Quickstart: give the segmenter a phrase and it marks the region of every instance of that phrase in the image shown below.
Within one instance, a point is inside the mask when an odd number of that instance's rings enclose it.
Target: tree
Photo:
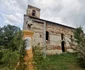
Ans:
[[[3,28],[0,27],[0,45],[2,46],[4,43],[4,37]]]
[[[1,28],[0,29],[0,45],[2,45],[6,48],[4,49],[10,49],[14,51],[16,49],[20,49],[17,47],[19,47],[22,37],[22,33],[19,27],[14,26],[10,25],[6,25],[8,26],[5,26]]]
[[[13,38],[10,42],[9,44],[9,48],[13,51],[18,50],[20,50],[20,48],[22,45],[23,40],[22,39],[22,31],[20,31],[16,33]]]
[[[77,44],[77,50],[80,55],[80,59],[81,58],[85,60],[85,35],[82,29],[82,27],[79,27],[75,29],[74,35],[75,41]]]
[[[82,40],[82,39],[84,36],[83,35],[84,33],[81,26],[77,28],[76,27],[74,34],[75,42],[78,44],[80,44]]]

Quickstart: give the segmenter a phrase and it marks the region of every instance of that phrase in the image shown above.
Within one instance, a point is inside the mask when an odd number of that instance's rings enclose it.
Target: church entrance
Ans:
[[[65,52],[65,42],[63,41],[61,42],[62,52]]]

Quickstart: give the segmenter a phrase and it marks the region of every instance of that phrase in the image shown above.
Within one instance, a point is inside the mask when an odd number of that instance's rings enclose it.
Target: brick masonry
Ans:
[[[62,42],[61,36],[62,32],[64,35],[64,39],[65,42],[64,47],[66,52],[68,50],[66,49],[71,49],[71,47],[69,43],[70,42],[71,42],[70,38],[71,38],[72,35],[73,37],[73,33],[74,29],[67,26],[56,24],[58,23],[49,22],[51,21],[47,22],[49,21],[39,19],[40,12],[38,15],[38,19],[36,16],[36,18],[32,17],[29,16],[30,13],[27,14],[29,15],[24,15],[24,19],[23,30],[29,30],[33,31],[34,32],[33,41],[33,46],[38,46],[43,47],[44,43],[44,23],[41,22],[46,22],[46,31],[50,32],[49,33],[49,40],[46,41],[47,54],[54,53],[55,54],[59,52],[60,54],[62,51],[61,41]],[[28,24],[32,24],[30,28],[31,29],[29,29]],[[31,10],[34,9],[33,7]]]

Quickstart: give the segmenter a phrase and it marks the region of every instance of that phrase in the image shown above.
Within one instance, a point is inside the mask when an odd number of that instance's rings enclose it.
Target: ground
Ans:
[[[64,53],[59,55],[46,56],[48,57],[50,62],[49,62],[45,65],[48,67],[43,67],[42,70],[85,70],[85,68],[80,67],[79,63],[77,59],[77,57],[78,59],[77,54]]]
[[[79,64],[77,55],[76,52],[75,54],[72,54],[72,53],[66,53],[66,52],[59,55],[51,55],[51,56],[47,56],[48,61],[46,60],[46,62],[44,62],[44,65],[41,67],[41,69],[38,70],[85,70],[85,68],[83,68]],[[8,51],[8,53],[6,51],[5,58],[4,58],[5,59],[4,62],[1,62],[1,60],[0,60],[0,70],[14,70],[15,66],[18,61],[18,59],[16,57],[18,57],[19,55],[17,55],[17,52],[13,52],[13,53]],[[11,55],[8,56],[7,54],[9,53]],[[9,57],[9,56],[11,56]],[[7,56],[7,57],[6,57]],[[8,59],[7,58],[8,58]],[[7,59],[7,60],[6,59]],[[43,62],[42,63],[43,63]],[[40,64],[41,64],[41,63]]]

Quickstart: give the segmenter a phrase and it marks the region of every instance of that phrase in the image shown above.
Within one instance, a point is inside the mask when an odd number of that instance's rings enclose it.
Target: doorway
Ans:
[[[61,42],[62,52],[65,52],[65,42],[63,41]]]

